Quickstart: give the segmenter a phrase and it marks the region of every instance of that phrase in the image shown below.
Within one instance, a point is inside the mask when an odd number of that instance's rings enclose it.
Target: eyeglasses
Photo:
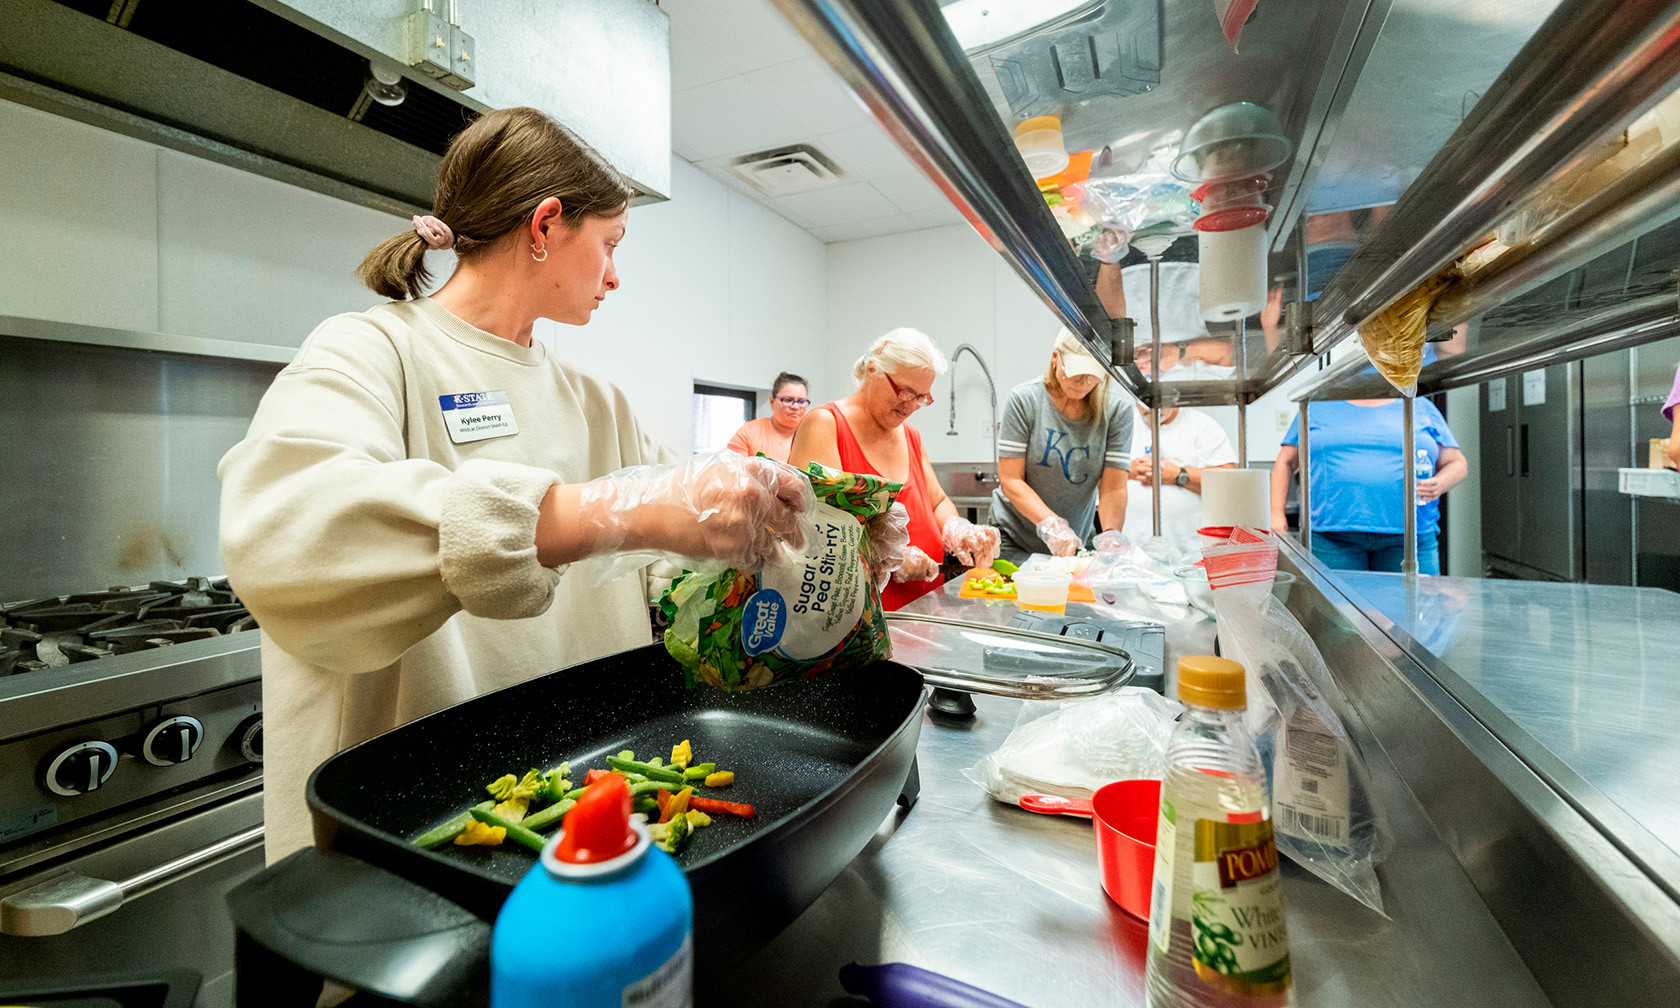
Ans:
[[[901,388],[884,370],[882,374],[887,381],[901,403],[915,402],[919,406],[927,406],[933,404],[934,400],[933,395],[926,393],[919,393]]]
[[[786,406],[794,408],[800,408],[809,406],[811,401],[806,398],[801,398],[778,396],[776,401]]]

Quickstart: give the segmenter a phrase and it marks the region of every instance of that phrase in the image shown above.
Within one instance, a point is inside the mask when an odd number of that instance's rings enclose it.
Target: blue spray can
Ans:
[[[563,830],[545,845],[538,863],[518,883],[496,918],[491,945],[491,1008],[689,1008],[692,1004],[692,897],[685,875],[672,856],[651,844],[646,824],[631,815],[631,797],[624,777],[611,773],[588,788],[565,819]]]

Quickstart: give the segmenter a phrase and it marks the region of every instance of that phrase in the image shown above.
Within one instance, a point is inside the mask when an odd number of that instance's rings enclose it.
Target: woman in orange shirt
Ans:
[[[876,340],[853,367],[860,387],[851,395],[813,410],[797,428],[789,461],[798,468],[814,461],[849,472],[874,474],[905,485],[896,499],[907,511],[909,539],[902,564],[882,592],[883,607],[892,611],[941,585],[939,565],[948,550],[969,567],[989,565],[998,555],[1000,538],[997,528],[975,525],[960,517],[939,484],[924,451],[921,436],[907,418],[918,408],[932,403],[931,387],[948,363],[925,333],[901,327]]]
[[[810,405],[806,381],[800,376],[783,371],[776,378],[772,388],[770,402],[771,416],[749,420],[739,428],[726,445],[727,450],[750,456],[760,453],[778,461],[787,462],[795,432]]]

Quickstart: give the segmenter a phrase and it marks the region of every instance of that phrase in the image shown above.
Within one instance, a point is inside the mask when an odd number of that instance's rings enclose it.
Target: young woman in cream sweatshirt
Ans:
[[[232,584],[262,626],[267,856],[272,861],[312,842],[303,786],[317,764],[349,745],[465,699],[579,662],[650,642],[646,592],[639,572],[598,586],[587,572],[563,576],[567,564],[606,553],[660,553],[757,565],[783,540],[797,548],[812,500],[808,481],[785,465],[723,453],[679,464],[640,427],[620,389],[554,359],[531,334],[538,317],[580,326],[619,284],[612,253],[625,234],[630,186],[601,156],[539,110],[519,108],[488,112],[455,139],[442,160],[432,213],[369,253],[359,275],[390,303],[323,321],[266,393],[246,437],[222,459],[221,545]],[[458,259],[453,276],[428,298],[424,252],[452,248]]]

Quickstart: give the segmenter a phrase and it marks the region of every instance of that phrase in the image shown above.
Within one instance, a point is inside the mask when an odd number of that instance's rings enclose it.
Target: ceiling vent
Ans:
[[[736,157],[731,162],[732,170],[756,189],[773,198],[825,187],[840,181],[843,175],[831,159],[813,146],[806,144],[796,144]]]

